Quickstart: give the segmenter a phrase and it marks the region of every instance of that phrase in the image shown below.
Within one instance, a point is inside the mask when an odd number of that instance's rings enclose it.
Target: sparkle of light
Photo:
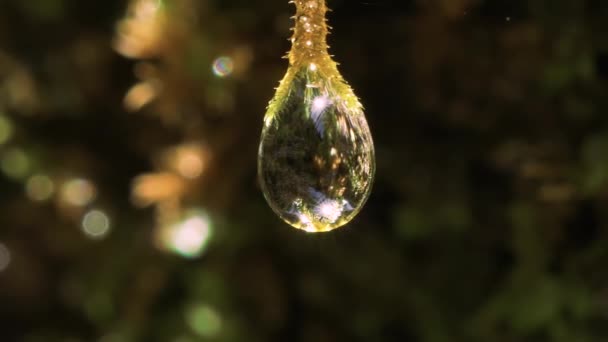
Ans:
[[[28,198],[33,201],[38,202],[43,202],[49,200],[53,194],[55,189],[55,186],[53,182],[48,176],[44,175],[36,175],[29,178],[26,184],[26,193]]]
[[[231,75],[234,70],[234,62],[232,58],[224,56],[223,56],[216,58],[212,65],[212,69],[214,74],[219,77],[226,77],[230,75]]]
[[[200,256],[205,248],[211,236],[211,225],[208,216],[204,214],[198,214],[191,216],[171,227],[166,238],[168,241],[165,242],[171,250],[180,255],[187,258],[194,258]]]
[[[343,206],[338,201],[332,200],[325,200],[319,204],[315,211],[317,215],[330,222],[335,222],[342,214],[343,210]]]
[[[325,127],[324,120],[322,120],[324,113],[331,104],[331,100],[326,96],[316,96],[312,101],[311,109],[310,114],[316,128],[318,132],[322,135],[325,131]]]
[[[326,39],[328,32],[325,2],[313,0],[295,0],[296,12],[292,48],[288,55],[289,67],[267,109],[258,152],[258,178],[265,198],[272,209],[281,219],[295,228],[317,233],[330,231],[344,226],[354,218],[366,202],[372,189],[375,167],[375,155],[372,137],[360,102],[337,69],[337,65],[327,51]],[[351,140],[349,135],[351,129],[355,134]]]
[[[330,99],[326,96],[318,96],[313,99],[312,103],[311,112],[314,117],[317,117],[327,109],[331,104],[331,103]]]
[[[308,223],[308,224],[304,226],[303,230],[309,233],[313,233],[317,232],[317,231],[314,226],[310,223]]]
[[[102,211],[98,210],[90,210],[84,217],[82,221],[82,229],[85,234],[89,237],[93,239],[101,239],[105,237],[110,231],[110,219],[106,213]]]
[[[298,216],[300,220],[300,222],[304,225],[311,225],[312,221],[311,220],[307,215],[303,214],[299,214]]]
[[[0,243],[0,272],[1,272],[5,271],[8,267],[11,261],[11,254],[9,250],[4,244]]]
[[[61,191],[61,200],[65,203],[74,206],[83,207],[88,205],[95,199],[96,195],[96,189],[94,185],[89,181],[85,179],[74,179],[67,182],[62,186]]]
[[[222,320],[218,312],[208,305],[202,305],[191,308],[186,314],[187,321],[192,330],[202,337],[211,338],[216,336],[220,333],[222,326]]]

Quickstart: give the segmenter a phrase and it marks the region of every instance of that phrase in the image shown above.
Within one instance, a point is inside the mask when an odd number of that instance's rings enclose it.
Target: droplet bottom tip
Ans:
[[[312,234],[328,233],[333,231],[346,225],[349,222],[345,222],[337,224],[332,224],[330,225],[322,223],[309,224],[295,223],[286,221],[286,223],[295,228],[303,231],[307,233]]]

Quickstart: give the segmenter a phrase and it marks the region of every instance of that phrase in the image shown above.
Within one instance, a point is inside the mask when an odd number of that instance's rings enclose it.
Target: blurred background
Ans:
[[[104,0],[1,0],[0,5],[0,340],[4,342],[259,341],[565,342],[606,341],[608,337],[608,51],[608,1],[593,0],[330,0],[331,52],[363,103],[376,142],[378,170],[374,191],[364,210],[349,226],[328,234],[308,235],[283,224],[266,205],[256,179],[257,148],[266,106],[286,68],[294,7],[285,0]]]

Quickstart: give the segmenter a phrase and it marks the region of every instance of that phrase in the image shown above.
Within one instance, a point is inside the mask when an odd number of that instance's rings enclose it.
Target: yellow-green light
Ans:
[[[216,336],[220,333],[222,326],[222,321],[218,312],[208,305],[202,305],[191,308],[187,313],[187,322],[193,331],[202,337],[210,338]]]
[[[8,142],[12,137],[14,132],[14,128],[12,123],[6,116],[2,115],[0,115],[0,145],[2,145]]]
[[[53,182],[48,176],[44,175],[35,175],[28,179],[26,186],[26,193],[29,199],[36,202],[43,202],[49,200],[53,194],[55,189],[55,186]]]
[[[22,149],[17,148],[13,148],[8,150],[2,155],[0,163],[0,167],[5,174],[9,177],[15,179],[22,179],[26,177],[30,171],[31,163],[30,159],[27,155]]]

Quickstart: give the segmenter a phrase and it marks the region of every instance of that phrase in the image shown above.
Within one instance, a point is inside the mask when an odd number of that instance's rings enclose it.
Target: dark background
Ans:
[[[1,0],[0,11],[0,341],[128,342],[133,341],[413,341],[436,342],[605,341],[608,337],[608,115],[608,2],[596,0],[367,0],[330,0],[331,51],[364,105],[377,148],[377,176],[372,196],[361,214],[347,227],[323,235],[308,235],[283,224],[267,206],[256,181],[257,147],[265,108],[285,70],[293,7],[284,0],[147,1]],[[186,223],[193,214],[209,226],[196,250],[185,251],[167,232]],[[176,166],[184,155],[205,165],[194,177],[185,177]],[[235,69],[221,78],[211,71],[217,56],[230,57]],[[86,217],[94,212],[104,232],[87,231]]]

